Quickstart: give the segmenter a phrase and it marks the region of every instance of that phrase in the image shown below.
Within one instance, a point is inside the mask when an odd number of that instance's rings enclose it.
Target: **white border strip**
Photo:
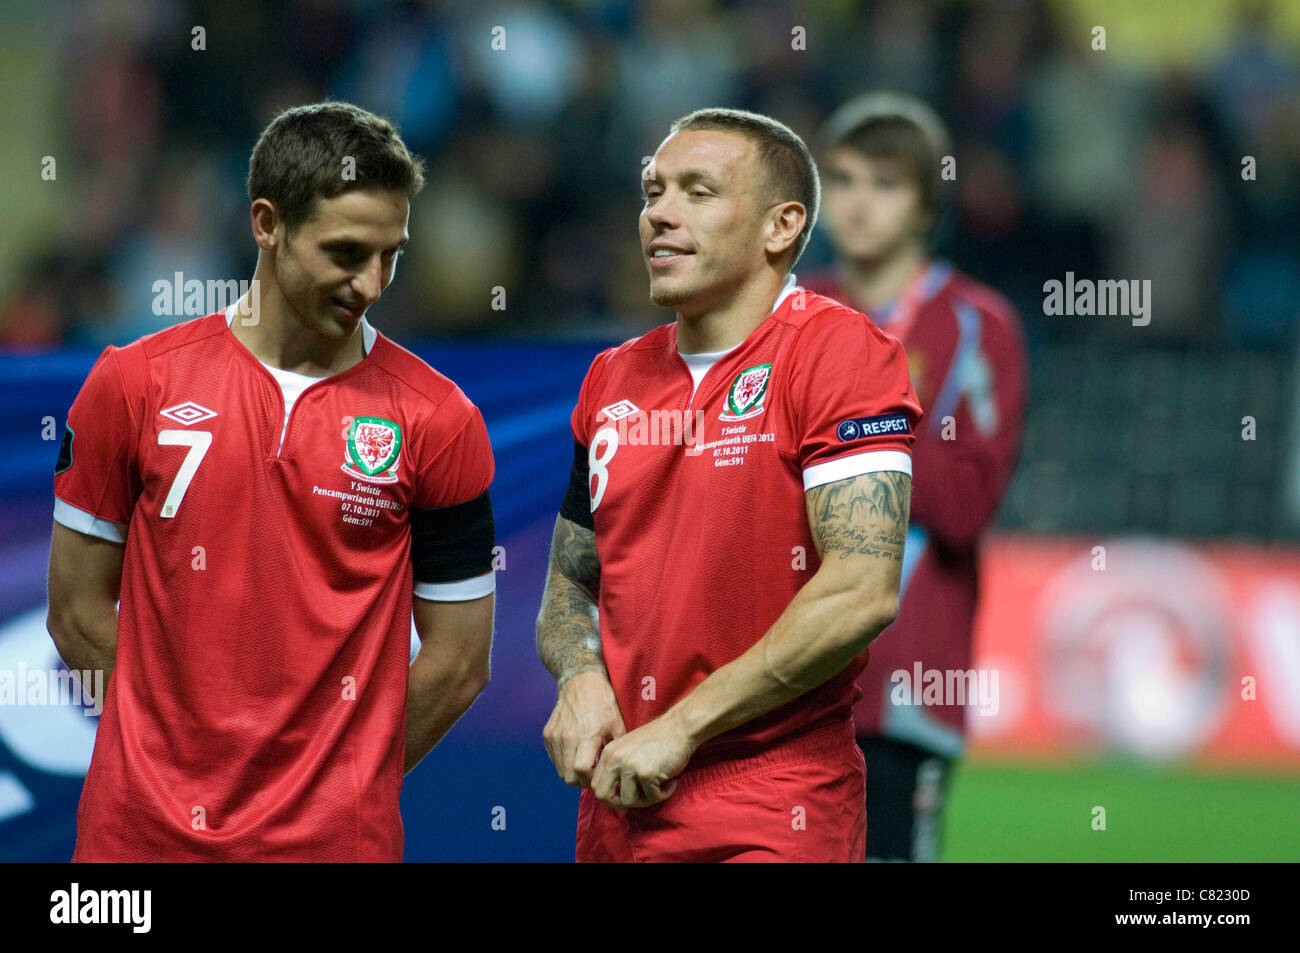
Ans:
[[[54,521],[74,531],[116,543],[125,543],[127,526],[97,517],[56,497],[53,516]]]
[[[824,484],[852,478],[871,472],[896,471],[912,476],[911,455],[900,451],[882,451],[865,452],[814,465],[803,470],[803,482],[805,491]]]
[[[414,596],[431,601],[448,602],[468,601],[484,597],[495,592],[495,570],[491,570],[479,576],[457,581],[444,583],[429,583],[415,582],[413,589]]]

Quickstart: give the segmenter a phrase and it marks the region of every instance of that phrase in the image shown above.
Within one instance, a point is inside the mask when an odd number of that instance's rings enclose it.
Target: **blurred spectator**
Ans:
[[[1144,137],[1135,176],[1114,220],[1107,275],[1122,280],[1151,280],[1151,323],[1143,329],[1143,339],[1189,342],[1214,339],[1221,272],[1222,236],[1225,229],[1224,204],[1202,133],[1182,116],[1174,116],[1161,121]],[[1101,322],[1115,334],[1123,328],[1123,322]]]
[[[411,253],[375,316],[408,337],[431,333],[619,335],[665,319],[648,301],[636,236],[637,172],[672,120],[702,105],[735,105],[770,112],[807,134],[835,102],[874,86],[910,90],[937,104],[954,129],[956,209],[939,240],[979,277],[1005,289],[1025,315],[1030,340],[1104,333],[1096,323],[1049,321],[1042,316],[1042,283],[1070,271],[1091,277],[1151,277],[1163,328],[1186,342],[1289,348],[1294,334],[1300,193],[1300,92],[1295,18],[1278,16],[1283,0],[1249,0],[1229,8],[1201,5],[1181,11],[1177,37],[1161,32],[1168,12],[1118,8],[1108,15],[1109,49],[1093,50],[1091,8],[1080,0],[966,5],[947,0],[886,0],[878,4],[700,0],[569,0],[565,3],[311,0],[187,0],[87,0],[48,18],[49,50],[66,64],[62,101],[68,151],[59,168],[77,217],[32,231],[18,259],[30,262],[23,279],[0,291],[4,339],[13,343],[122,341],[177,317],[152,314],[152,283],[175,275],[245,279],[253,264],[243,182],[254,137],[279,108],[328,96],[351,100],[393,118],[431,168],[430,185],[413,210]],[[815,237],[806,254],[808,268],[826,260],[825,242]],[[41,290],[56,278],[95,293]],[[1255,178],[1238,175],[1244,155],[1255,160]],[[490,306],[497,286],[508,295],[504,312]]]
[[[1295,58],[1275,36],[1275,18],[1267,4],[1245,4],[1227,49],[1205,78],[1205,93],[1214,109],[1216,123],[1229,140],[1227,162],[1235,196],[1235,233],[1225,283],[1223,309],[1226,329],[1233,342],[1249,347],[1274,349],[1291,345],[1300,317],[1300,275],[1295,266],[1300,256],[1300,144],[1300,87]]]

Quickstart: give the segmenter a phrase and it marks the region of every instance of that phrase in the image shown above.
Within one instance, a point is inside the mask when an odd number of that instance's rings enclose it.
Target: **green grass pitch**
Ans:
[[[1117,762],[1051,765],[969,761],[958,764],[950,787],[940,857],[946,861],[1300,861],[1300,776],[1211,773],[1180,767],[1155,767]],[[1094,807],[1105,808],[1105,830],[1093,830]]]

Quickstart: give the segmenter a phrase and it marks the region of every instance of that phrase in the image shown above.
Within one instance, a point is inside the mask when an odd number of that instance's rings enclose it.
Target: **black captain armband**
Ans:
[[[485,574],[493,569],[494,521],[488,490],[462,504],[432,509],[411,508],[410,513],[411,535],[411,556],[414,580],[419,583],[440,583],[460,581]]]
[[[587,529],[594,531],[594,520],[591,510],[588,448],[575,440],[574,457],[569,486],[560,510],[561,516]]]
[[[73,461],[73,441],[75,434],[71,427],[65,425],[64,435],[54,472],[56,476],[71,468]]]

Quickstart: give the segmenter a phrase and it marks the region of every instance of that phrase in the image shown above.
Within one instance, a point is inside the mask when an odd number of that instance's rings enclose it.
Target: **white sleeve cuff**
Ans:
[[[431,601],[448,602],[470,601],[492,594],[495,590],[495,569],[481,575],[453,582],[437,583],[414,582],[413,596]]]
[[[56,497],[53,516],[55,522],[77,532],[120,544],[125,543],[127,526],[97,517]]]
[[[803,470],[803,482],[805,491],[821,485],[855,477],[871,472],[896,471],[912,476],[911,455],[901,451],[869,451],[811,466]]]

